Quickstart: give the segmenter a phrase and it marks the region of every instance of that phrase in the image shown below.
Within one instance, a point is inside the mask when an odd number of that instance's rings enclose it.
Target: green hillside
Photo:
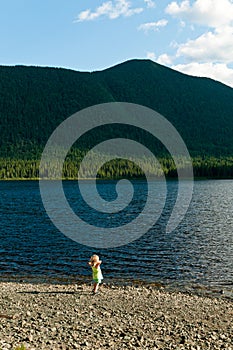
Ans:
[[[177,129],[186,143],[192,155],[206,154],[215,156],[224,155],[232,155],[233,149],[232,139],[233,133],[233,89],[211,79],[191,77],[149,61],[138,61],[134,60],[98,73],[116,100],[131,102],[141,104],[149,107],[157,111],[167,118]]]
[[[18,66],[12,67],[0,66],[0,155],[1,161],[0,178],[9,177],[34,177],[43,147],[54,129],[65,119],[72,114],[86,107],[101,103],[116,101],[137,103],[151,108],[159,112],[173,124],[183,138],[195,162],[196,174],[200,176],[206,175],[202,168],[208,169],[209,176],[228,177],[233,175],[233,145],[232,141],[233,131],[233,89],[211,79],[191,77],[148,60],[132,60],[99,72],[78,72],[67,69]],[[92,146],[97,142],[110,137],[127,136],[130,131],[125,128],[121,129],[117,128],[101,128],[81,139],[76,146],[80,158],[83,151]],[[144,143],[162,158],[166,157],[163,146],[151,140],[149,135],[138,130],[130,130],[132,138]],[[16,168],[21,170],[12,169],[14,163]],[[33,170],[26,171],[28,167]]]

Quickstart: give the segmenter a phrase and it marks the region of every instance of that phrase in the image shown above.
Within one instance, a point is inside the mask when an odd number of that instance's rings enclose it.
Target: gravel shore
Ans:
[[[27,350],[38,349],[47,350],[67,349],[71,350],[78,349],[86,350],[91,349],[175,349],[179,350],[188,349],[192,350],[217,349],[233,350],[233,301],[221,298],[207,297],[178,292],[170,292],[151,286],[114,286],[102,285],[100,291],[97,295],[92,295],[90,285],[85,284],[73,285],[0,282],[0,350],[13,349],[23,344]]]

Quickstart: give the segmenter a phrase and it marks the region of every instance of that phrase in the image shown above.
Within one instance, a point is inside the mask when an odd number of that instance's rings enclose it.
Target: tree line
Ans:
[[[145,171],[150,176],[160,178],[163,172],[166,177],[171,178],[176,178],[177,176],[176,166],[171,158],[166,157],[158,159],[161,167],[157,167],[157,163],[150,159],[139,159],[135,162],[123,159],[118,159],[107,162],[97,171],[97,178],[102,179],[139,178],[145,178]],[[199,156],[194,158],[193,159],[193,163],[194,177],[199,178],[224,179],[233,178],[233,157],[220,158],[210,157],[203,157]],[[17,179],[39,179],[39,172],[40,160],[8,159],[4,158],[0,158],[0,180]],[[81,161],[81,157],[75,160],[67,157],[63,165],[62,174],[62,179],[77,179],[79,174],[79,178],[91,178],[95,172],[96,166],[103,158],[97,155],[95,162],[91,161],[87,164],[86,168],[79,171]],[[52,170],[51,174],[52,178],[54,169],[54,178],[56,178],[56,162],[46,165],[41,170],[42,179],[48,177],[48,165]],[[185,163],[178,165],[181,167],[185,168]]]

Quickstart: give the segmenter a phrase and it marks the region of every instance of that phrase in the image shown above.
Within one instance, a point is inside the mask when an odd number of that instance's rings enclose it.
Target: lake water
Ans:
[[[0,237],[1,241],[0,250],[0,280],[54,280],[74,282],[76,280],[91,281],[91,273],[87,262],[93,253],[98,253],[103,261],[102,266],[105,282],[116,281],[127,282],[136,281],[160,283],[166,286],[173,286],[179,288],[202,288],[210,290],[224,290],[227,294],[232,293],[233,287],[233,180],[227,180],[195,181],[192,201],[186,215],[175,231],[166,234],[165,228],[177,194],[177,181],[167,181],[168,192],[165,207],[157,223],[145,234],[137,240],[122,247],[103,249],[96,249],[74,242],[61,233],[52,223],[44,210],[37,181],[0,181],[0,214],[1,220]],[[67,181],[63,183],[65,192],[72,208],[86,220],[90,222],[94,220],[96,225],[103,226],[109,220],[109,216],[99,216],[84,206],[77,191],[77,185],[75,181]],[[141,211],[145,200],[147,187],[145,181],[134,181],[135,194],[133,200],[133,210],[129,205],[128,211],[123,211],[121,217],[117,214],[111,215],[108,225],[114,226],[121,225],[120,220],[129,221]],[[115,181],[100,181],[98,185],[100,194],[108,200],[114,192]],[[86,180],[85,185],[90,189],[90,183]],[[159,181],[155,186],[160,186]]]

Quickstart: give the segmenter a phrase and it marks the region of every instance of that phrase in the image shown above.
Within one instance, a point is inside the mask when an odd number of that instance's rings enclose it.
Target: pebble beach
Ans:
[[[203,296],[175,291],[167,291],[152,285],[132,286],[102,285],[98,294],[92,295],[92,288],[90,284],[66,284],[32,283],[0,282],[0,350],[23,348],[27,350],[39,349],[44,350],[56,350],[60,349],[69,350],[80,349],[84,350],[95,349],[157,349],[166,350],[170,349],[211,350],[218,349],[233,350],[233,301],[226,298]]]

